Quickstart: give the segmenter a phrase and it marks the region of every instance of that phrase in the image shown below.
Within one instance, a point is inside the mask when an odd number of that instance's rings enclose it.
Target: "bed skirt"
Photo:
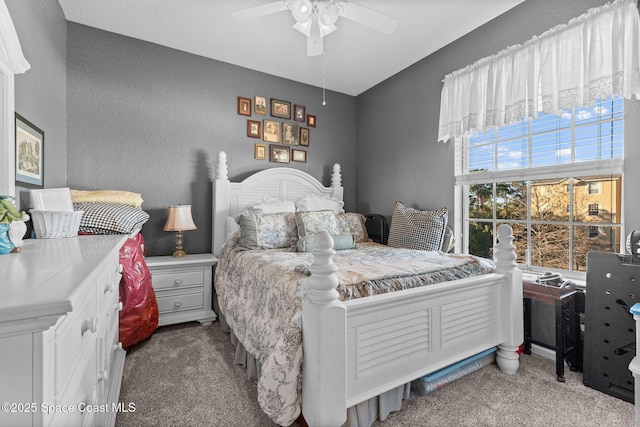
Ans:
[[[347,419],[342,427],[370,427],[377,419],[385,420],[390,413],[401,409],[403,400],[408,399],[411,394],[411,384],[410,382],[347,409]],[[222,331],[230,334],[230,339],[235,348],[234,363],[245,367],[248,377],[252,380],[257,381],[260,376],[260,365],[257,361],[244,347],[237,339],[235,335],[226,321],[218,305],[217,296],[214,295],[214,310],[218,316]]]

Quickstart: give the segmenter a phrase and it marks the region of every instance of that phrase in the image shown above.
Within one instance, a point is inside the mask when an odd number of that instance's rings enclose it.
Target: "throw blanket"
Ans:
[[[261,374],[258,380],[258,401],[264,412],[275,422],[281,425],[291,425],[301,412],[301,367],[302,359],[301,302],[306,289],[299,281],[308,275],[308,268],[314,259],[311,253],[296,252],[295,249],[247,250],[239,245],[237,232],[223,247],[215,273],[215,285],[221,311],[240,342],[261,364]],[[469,256],[459,256],[433,252],[392,248],[369,242],[357,245],[355,250],[337,251],[333,258],[338,270],[340,300],[345,300],[468,277],[493,271],[493,265],[487,260]]]

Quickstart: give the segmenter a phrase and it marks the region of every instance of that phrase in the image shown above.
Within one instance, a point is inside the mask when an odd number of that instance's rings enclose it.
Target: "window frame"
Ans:
[[[624,252],[625,248],[624,230],[625,226],[624,209],[624,185],[625,181],[624,164],[625,128],[626,103],[623,98],[619,97],[622,107],[622,113],[615,117],[597,121],[603,123],[621,121],[622,153],[620,158],[610,158],[579,162],[574,161],[573,156],[571,162],[561,164],[563,171],[558,171],[558,165],[531,167],[512,170],[494,170],[482,172],[478,174],[463,173],[468,150],[469,138],[465,137],[456,142],[455,158],[454,225],[459,232],[455,250],[460,253],[469,253],[469,222],[478,222],[477,218],[469,218],[469,189],[471,185],[523,181],[530,187],[529,181],[556,178],[573,178],[598,175],[620,175],[622,179],[620,211],[617,213],[619,218],[617,222],[599,222],[595,224],[573,221],[574,215],[570,212],[569,224],[575,226],[597,226],[600,234],[601,227],[613,227],[618,229],[621,237],[617,243],[617,252]],[[566,270],[532,266],[528,260],[516,260],[520,268],[527,272],[538,274],[551,270],[560,272],[567,278],[584,281],[587,273],[576,270]],[[498,225],[505,222],[527,224],[528,244],[531,244],[531,239],[530,199],[527,208],[527,220],[503,220],[496,217],[494,206],[493,218],[479,221],[493,223],[493,244],[495,245]],[[573,110],[571,121],[571,148],[575,147],[575,129],[581,125],[576,122],[576,110]],[[602,190],[599,184],[597,193],[592,191],[592,186],[589,186],[587,193],[591,195],[601,194]],[[532,134],[530,123],[527,137],[531,142]],[[573,253],[573,237],[569,243],[569,250]],[[570,194],[570,204],[573,203],[573,194]],[[527,248],[527,258],[529,258],[530,247]],[[493,196],[495,201],[496,194],[494,185]],[[567,130],[561,128],[556,131]],[[572,229],[570,236],[574,236]]]

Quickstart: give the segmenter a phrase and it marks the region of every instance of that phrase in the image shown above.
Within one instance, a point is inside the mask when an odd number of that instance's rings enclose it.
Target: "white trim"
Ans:
[[[4,0],[0,0],[0,194],[15,196],[15,152],[14,135],[15,129],[14,120],[15,108],[14,75],[26,72],[31,66],[24,56],[12,21]]]

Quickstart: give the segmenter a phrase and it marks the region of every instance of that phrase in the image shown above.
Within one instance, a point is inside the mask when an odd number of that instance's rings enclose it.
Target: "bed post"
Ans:
[[[519,355],[516,351],[523,342],[523,310],[522,273],[516,266],[516,261],[515,247],[512,243],[513,239],[513,232],[511,227],[505,223],[498,227],[498,233],[494,256],[496,264],[496,272],[505,275],[505,291],[501,293],[502,297],[501,306],[502,306],[500,322],[504,341],[498,347],[496,358],[497,363],[502,372],[509,374],[515,374],[519,366]]]
[[[311,427],[339,426],[343,424],[346,418],[346,308],[338,299],[337,285],[339,280],[335,274],[337,268],[331,259],[334,253],[332,237],[325,230],[314,238],[313,262],[310,267],[311,276],[305,280],[308,290],[303,303],[302,314],[303,346],[304,352],[303,373],[302,411],[306,421]]]
[[[343,201],[344,189],[342,186],[342,180],[341,169],[340,164],[336,163],[333,165],[331,182],[332,192],[332,197],[338,200]]]
[[[213,223],[212,232],[212,253],[217,256],[219,254],[226,237],[225,228],[225,223],[226,219],[229,215],[230,195],[230,182],[228,178],[227,155],[223,150],[218,153],[215,169],[215,176],[213,184],[212,207],[212,219]]]

